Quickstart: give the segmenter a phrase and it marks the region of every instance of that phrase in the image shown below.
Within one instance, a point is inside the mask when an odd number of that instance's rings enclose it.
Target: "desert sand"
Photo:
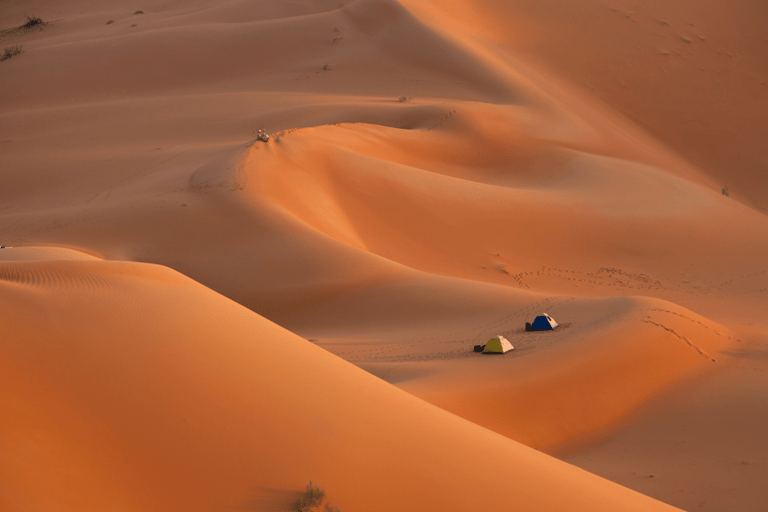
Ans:
[[[0,509],[12,511],[288,510],[310,480],[326,488],[326,505],[349,510],[766,510],[768,470],[768,177],[765,172],[768,129],[768,10],[753,2],[563,2],[423,0],[160,2],[41,1],[0,3],[0,42],[14,54],[0,62],[0,245],[0,359]],[[471,348],[500,334],[516,347],[504,356],[477,355]],[[523,325],[545,311],[561,324],[554,332],[526,332]]]

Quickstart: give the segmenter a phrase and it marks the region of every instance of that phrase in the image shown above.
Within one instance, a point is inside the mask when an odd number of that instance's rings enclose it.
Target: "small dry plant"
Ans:
[[[325,495],[325,491],[318,486],[314,485],[311,480],[307,486],[305,492],[302,493],[292,505],[291,510],[298,512],[307,512],[321,504]]]
[[[20,27],[27,29],[36,27],[43,26],[46,24],[42,19],[42,18],[35,16],[31,17],[27,16],[27,22]]]
[[[5,48],[3,53],[0,56],[0,61],[4,61],[22,53],[23,50],[21,45],[16,45]]]

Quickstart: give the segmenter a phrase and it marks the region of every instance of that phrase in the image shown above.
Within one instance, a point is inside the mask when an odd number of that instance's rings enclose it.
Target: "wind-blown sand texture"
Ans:
[[[309,480],[325,486],[328,503],[350,510],[764,510],[768,503],[768,370],[768,176],[765,172],[768,129],[768,10],[751,2],[567,2],[420,0],[165,2],[42,2],[0,3],[0,43],[24,49],[0,64],[0,245],[0,301],[0,509],[10,511],[287,510]],[[471,348],[501,334],[516,347],[504,356],[477,355]],[[561,326],[553,332],[525,332],[523,325],[546,310]],[[272,135],[268,143],[256,139],[259,128]],[[31,15],[45,21],[25,28]]]

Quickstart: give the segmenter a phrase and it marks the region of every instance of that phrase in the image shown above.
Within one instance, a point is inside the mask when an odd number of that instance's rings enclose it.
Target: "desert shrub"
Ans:
[[[21,28],[32,28],[37,26],[41,26],[45,25],[45,22],[39,17],[35,16],[31,17],[27,16],[27,22],[21,26],[23,27]]]
[[[329,503],[326,503],[325,508],[326,512],[340,512],[340,510],[339,508],[334,506]]]
[[[729,188],[726,186],[722,188],[722,194],[725,196],[729,196]]]
[[[412,99],[413,98],[409,97],[402,96],[397,100],[402,103],[412,100]]]
[[[145,13],[141,10],[137,10],[134,14],[136,15],[143,14]]]
[[[112,24],[116,22],[113,20],[109,20],[110,21],[106,22],[106,25]]]
[[[313,485],[312,481],[310,481],[307,486],[305,492],[302,493],[292,505],[291,509],[296,512],[307,512],[312,508],[320,505],[325,495],[325,491],[318,486]]]
[[[22,46],[18,45],[14,45],[16,46],[6,47],[3,52],[0,56],[0,61],[4,61],[23,52]]]

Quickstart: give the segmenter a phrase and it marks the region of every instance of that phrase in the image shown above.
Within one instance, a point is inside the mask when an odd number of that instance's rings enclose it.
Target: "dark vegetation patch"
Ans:
[[[11,36],[20,36],[28,32],[38,30],[44,30],[42,29],[50,23],[43,21],[43,19],[37,16],[26,16],[26,22],[16,27],[0,31],[0,39]]]
[[[31,17],[27,16],[27,22],[23,24],[20,28],[26,29],[30,29],[38,27],[41,28],[48,24],[42,20],[42,18],[35,16]]]
[[[0,56],[0,62],[4,61],[22,53],[23,50],[21,45],[14,45],[16,46],[6,47],[3,52]]]
[[[292,505],[292,510],[296,512],[307,512],[313,508],[319,506],[322,502],[326,492],[318,486],[314,485],[311,480],[307,486],[305,492],[302,493]]]

